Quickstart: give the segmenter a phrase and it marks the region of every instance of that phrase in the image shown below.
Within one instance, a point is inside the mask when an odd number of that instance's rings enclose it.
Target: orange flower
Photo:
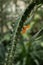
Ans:
[[[30,27],[30,25],[25,25],[27,26],[24,26],[21,33],[24,33],[22,34],[26,33],[26,32]]]

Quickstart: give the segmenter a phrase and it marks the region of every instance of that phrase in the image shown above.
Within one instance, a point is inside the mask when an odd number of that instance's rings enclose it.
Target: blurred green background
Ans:
[[[16,42],[16,50],[14,47],[15,51],[13,49],[14,54],[14,58],[12,64],[13,65],[43,65],[43,4],[41,5],[40,3],[37,8],[37,4],[36,6],[32,11],[28,17],[27,15],[27,18],[23,26],[25,26],[29,25],[30,26],[28,29],[27,28],[25,33],[18,34],[19,37],[17,38],[15,44]],[[9,50],[10,48],[11,50],[11,46],[13,43],[12,37],[14,33],[15,36],[14,32],[16,31],[16,26],[18,26],[18,22],[20,21],[22,16],[24,12],[28,6],[29,3],[30,5],[31,0],[0,0],[0,65],[11,65],[8,63],[11,63],[7,61],[10,59],[7,60],[5,59],[9,57],[5,56],[6,54],[10,53]],[[22,22],[24,22],[23,20]],[[11,42],[12,40],[12,44]],[[15,38],[14,39],[15,41]]]

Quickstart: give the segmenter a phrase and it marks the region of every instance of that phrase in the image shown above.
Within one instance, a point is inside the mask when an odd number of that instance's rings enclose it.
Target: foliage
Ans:
[[[41,9],[39,8],[43,8],[40,6],[43,5],[43,0],[32,0],[29,2],[27,7],[24,12],[22,12],[21,16],[17,18],[16,22],[14,18],[15,13],[14,13],[12,8],[10,12],[10,9],[9,12],[7,8],[11,7],[9,5],[9,4],[12,5],[10,4],[11,0],[6,0],[8,1],[4,0],[0,0],[0,65],[43,65],[43,15],[42,14],[43,12],[42,13],[43,10],[43,9]],[[24,31],[27,31],[24,33],[25,34],[21,33],[24,26],[28,26],[29,25],[28,29]],[[41,12],[40,10],[41,10],[42,10]],[[14,3],[13,4],[14,6]]]

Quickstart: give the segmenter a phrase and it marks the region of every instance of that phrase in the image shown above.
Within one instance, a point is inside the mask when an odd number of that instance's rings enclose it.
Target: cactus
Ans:
[[[5,52],[5,59],[4,59],[4,62],[3,65],[13,65],[14,58],[16,58],[14,56],[15,55],[16,48],[18,41],[20,41],[22,37],[22,35],[21,35],[21,30],[22,30],[23,26],[29,15],[30,16],[30,14],[36,5],[38,6],[39,4],[43,4],[43,2],[40,1],[39,0],[37,1],[37,0],[33,0],[28,6],[21,16],[22,15],[21,18],[18,19],[18,22],[15,22],[16,25],[15,28],[12,27],[13,28],[13,31],[11,32],[11,35],[10,35],[10,46],[7,48],[7,52]],[[1,31],[2,32],[1,35],[3,37],[3,25],[4,25],[4,18],[6,19],[6,15],[5,16],[2,16],[2,14],[4,15],[5,13],[3,13],[3,6],[2,5],[3,4],[3,1],[1,1],[1,6],[0,7],[1,7],[1,16],[0,17],[3,19],[1,20],[0,25],[1,26]],[[28,65],[30,61],[28,60],[28,57],[30,58],[30,60],[33,60],[29,57],[30,55],[28,56],[28,53],[23,50],[22,52],[24,51],[25,54],[27,54],[27,57],[26,58],[27,58],[26,60],[26,65]],[[20,62],[21,64],[20,65],[22,65],[23,59],[21,59],[21,62]],[[34,39],[32,39],[32,42],[33,42]],[[6,21],[5,24],[7,26]],[[31,40],[29,41],[29,43],[32,43],[30,42]],[[3,40],[0,41],[3,42]],[[29,51],[32,51],[29,49]],[[10,0],[8,2],[10,2]],[[6,1],[4,0],[6,2]],[[5,33],[5,34],[7,34]],[[23,56],[25,56],[23,55]],[[35,62],[33,61],[33,62]],[[7,6],[7,5],[6,6]],[[8,33],[8,32],[7,32]],[[10,33],[10,32],[9,32]],[[34,37],[33,37],[34,38]],[[24,58],[24,57],[23,57]],[[29,62],[28,62],[29,61]],[[15,65],[15,64],[14,65]]]

